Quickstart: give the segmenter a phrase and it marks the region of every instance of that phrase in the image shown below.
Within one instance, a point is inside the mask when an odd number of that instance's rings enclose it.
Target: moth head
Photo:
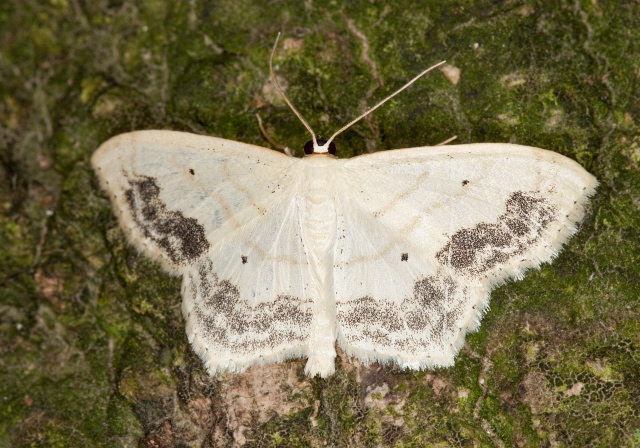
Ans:
[[[317,154],[329,154],[334,155],[336,151],[336,147],[334,143],[326,140],[321,137],[317,137],[317,141],[311,140],[307,142],[304,146],[304,152],[306,155]]]

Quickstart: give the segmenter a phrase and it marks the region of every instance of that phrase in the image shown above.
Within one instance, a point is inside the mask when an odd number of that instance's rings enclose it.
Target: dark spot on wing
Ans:
[[[248,261],[248,257],[246,256],[241,256],[242,264],[246,264]]]
[[[462,186],[466,186],[469,182],[468,180],[463,180],[462,182]]]
[[[189,169],[189,173],[192,175],[195,175],[195,171],[193,169]]]
[[[539,241],[542,231],[556,218],[556,208],[536,191],[530,192],[516,191],[505,201],[506,211],[503,215],[499,216],[496,223],[480,223],[471,228],[460,229],[451,237],[449,241],[436,255],[437,260],[444,265],[452,267],[461,274],[479,275],[484,273],[516,256],[521,255],[532,245]]]
[[[204,227],[193,218],[187,218],[179,211],[170,211],[160,197],[160,189],[155,178],[147,176],[140,176],[135,179],[129,179],[130,188],[124,193],[133,217],[144,233],[145,237],[151,240],[159,246],[173,263],[180,265],[193,261],[207,251],[210,246],[205,236]]]
[[[403,253],[401,256],[401,261],[408,261],[408,253]]]

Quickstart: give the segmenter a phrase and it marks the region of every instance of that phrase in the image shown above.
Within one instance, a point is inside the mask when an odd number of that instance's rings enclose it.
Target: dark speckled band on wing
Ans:
[[[186,317],[203,347],[212,353],[214,361],[226,365],[259,359],[260,357],[305,346],[308,342],[309,332],[313,317],[311,301],[303,302],[298,298],[284,295],[278,295],[268,302],[252,304],[242,299],[238,287],[227,280],[220,279],[214,271],[213,264],[209,259],[203,259],[193,270],[186,274],[183,286],[184,298],[193,306]]]
[[[176,265],[182,265],[193,261],[202,255],[209,249],[210,245],[205,236],[204,227],[193,218],[187,218],[179,211],[170,211],[160,197],[160,188],[155,178],[148,176],[138,176],[134,178],[127,178],[130,188],[125,191],[126,200],[132,216],[147,237],[156,243]]]
[[[373,344],[383,353],[388,349],[408,355],[419,356],[429,350],[448,350],[448,344],[457,329],[456,324],[463,313],[465,304],[468,300],[468,290],[453,278],[443,273],[442,275],[425,277],[415,283],[412,296],[404,299],[400,307],[391,302],[381,302],[367,296],[338,304],[338,319],[342,325],[344,341],[356,347],[364,344]]]
[[[497,222],[493,223],[480,223],[471,228],[465,228],[457,231],[446,245],[436,255],[438,261],[445,266],[451,266],[457,273],[474,276],[481,275],[500,264],[507,262],[511,258],[521,254],[529,247],[540,239],[543,231],[556,216],[556,208],[537,191],[524,192],[516,190],[506,201],[506,213],[498,217]]]

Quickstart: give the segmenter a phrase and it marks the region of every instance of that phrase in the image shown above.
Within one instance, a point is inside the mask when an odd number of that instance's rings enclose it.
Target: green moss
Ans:
[[[283,2],[221,1],[73,2],[54,0],[40,3],[0,2],[0,28],[3,38],[0,65],[0,313],[0,446],[147,446],[168,420],[174,445],[194,446],[208,434],[225,433],[226,409],[218,394],[231,376],[209,379],[187,342],[179,302],[179,279],[171,279],[127,245],[103,194],[99,192],[88,161],[93,150],[110,136],[135,129],[163,128],[193,131],[268,146],[257,125],[256,112],[276,139],[298,150],[308,139],[305,130],[269,88],[267,60],[277,30],[293,40],[276,52],[277,75],[286,81],[288,95],[320,135],[328,135],[428,65],[443,59],[462,70],[457,86],[435,71],[337,139],[340,156],[353,156],[374,147],[380,150],[434,144],[458,134],[458,142],[511,142],[548,148],[573,158],[596,174],[602,184],[580,231],[553,263],[493,292],[490,311],[453,367],[432,372],[446,384],[437,395],[427,375],[393,370],[342,370],[328,381],[311,380],[318,409],[306,408],[253,427],[253,446],[496,446],[496,439],[506,446],[640,446],[640,251],[640,171],[638,162],[640,11],[634,2],[406,2]],[[350,19],[368,40],[369,56],[385,85],[379,86],[363,56],[365,45],[346,24]],[[387,384],[388,392],[374,398],[388,404],[374,410],[363,403],[369,387]],[[212,400],[201,421],[194,417],[193,397]],[[529,394],[526,384],[544,384],[544,397]]]
[[[260,443],[250,442],[245,446],[250,447],[256,446],[279,447],[305,448],[313,446],[309,437],[309,420],[312,410],[308,408],[304,410],[285,417],[273,419],[261,427],[260,431],[264,436],[263,440],[267,441],[266,446]]]

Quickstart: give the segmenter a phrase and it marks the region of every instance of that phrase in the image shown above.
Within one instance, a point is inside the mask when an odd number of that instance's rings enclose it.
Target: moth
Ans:
[[[524,272],[556,257],[563,244],[574,234],[598,182],[576,162],[555,152],[520,145],[491,143],[397,149],[345,159],[335,157],[334,137],[366,114],[361,115],[327,140],[319,139],[277,85],[285,99],[312,135],[302,159],[237,141],[178,132],[157,130],[126,133],[109,139],[94,154],[91,162],[129,241],[171,274],[182,277],[182,306],[188,339],[211,375],[221,371],[241,371],[251,365],[276,362],[293,357],[307,357],[306,374],[327,377],[335,371],[336,342],[346,354],[366,362],[395,362],[401,368],[420,369],[451,365],[468,332],[476,330],[488,305],[491,289],[509,279],[521,279]],[[366,113],[371,111],[426,73],[429,69]]]

